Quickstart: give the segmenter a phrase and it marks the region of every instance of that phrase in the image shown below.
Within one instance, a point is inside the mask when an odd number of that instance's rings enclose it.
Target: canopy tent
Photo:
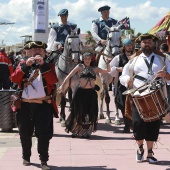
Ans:
[[[161,37],[166,36],[167,32],[170,32],[170,12],[168,12],[155,26],[148,31],[148,33],[156,35],[161,38]]]

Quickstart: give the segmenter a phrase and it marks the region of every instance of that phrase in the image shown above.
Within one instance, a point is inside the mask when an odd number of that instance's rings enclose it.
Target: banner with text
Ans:
[[[45,33],[46,31],[46,21],[47,5],[47,0],[36,0],[34,1],[35,3],[35,13],[34,17],[35,25],[34,23],[35,27],[35,33]]]

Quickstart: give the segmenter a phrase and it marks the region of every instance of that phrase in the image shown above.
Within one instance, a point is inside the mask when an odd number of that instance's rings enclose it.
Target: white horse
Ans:
[[[59,56],[58,62],[55,67],[56,75],[57,73],[58,82],[57,87],[59,87],[63,82],[66,77],[80,61],[80,51],[82,51],[82,43],[79,37],[80,31],[80,29],[79,28],[77,32],[70,30],[69,31],[65,41],[63,53]],[[74,75],[71,79],[69,83],[64,86],[64,92],[60,94],[56,94],[61,96],[60,105],[61,108],[60,115],[61,126],[65,126],[65,121],[66,115],[65,116],[66,97],[66,93],[68,92],[69,97],[70,101],[72,98],[72,94],[74,94],[75,90],[78,85],[79,81],[79,79],[78,75]]]
[[[107,39],[106,47],[105,48],[103,52],[104,54],[105,55],[101,55],[99,60],[98,67],[103,68],[101,69],[106,69],[107,66],[106,61],[106,57],[110,57],[110,59],[111,59],[118,54],[119,54],[119,50],[121,35],[122,35],[121,28],[120,30],[121,25],[117,26],[113,25],[112,27],[105,26],[108,32]],[[108,91],[108,87],[111,82],[112,84],[113,78],[109,73],[100,74],[101,82],[102,86],[101,87],[100,101],[99,114],[99,118],[102,119],[104,118],[103,109],[103,100],[105,96],[105,100],[107,109],[106,113],[107,115],[106,119],[106,123],[111,123],[110,112],[109,105],[110,101],[110,97]]]

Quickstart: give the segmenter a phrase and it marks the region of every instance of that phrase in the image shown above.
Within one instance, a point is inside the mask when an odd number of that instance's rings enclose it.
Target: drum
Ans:
[[[141,93],[141,89],[139,89],[133,94],[132,98],[135,104],[140,116],[144,121],[145,122],[150,122],[158,120],[165,116],[169,111],[170,107],[170,106],[167,101],[161,88],[157,88],[156,90],[152,90],[148,88],[144,88],[144,86],[142,91]]]

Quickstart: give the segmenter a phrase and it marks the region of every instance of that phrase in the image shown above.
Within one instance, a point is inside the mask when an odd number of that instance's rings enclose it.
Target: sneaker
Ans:
[[[144,149],[143,151],[137,150],[136,161],[139,163],[143,161],[144,159]]]
[[[154,157],[149,155],[148,157],[147,155],[147,160],[150,164],[154,164],[158,162],[158,160]],[[148,154],[150,154],[154,155],[154,153],[151,148],[149,151],[148,149]]]
[[[151,164],[154,164],[158,162],[158,160],[154,157],[147,157],[147,161]]]
[[[50,167],[48,166],[46,162],[41,162],[41,169],[44,170],[50,170]]]
[[[27,160],[23,159],[23,165],[26,166],[30,166],[31,164],[29,160]]]

